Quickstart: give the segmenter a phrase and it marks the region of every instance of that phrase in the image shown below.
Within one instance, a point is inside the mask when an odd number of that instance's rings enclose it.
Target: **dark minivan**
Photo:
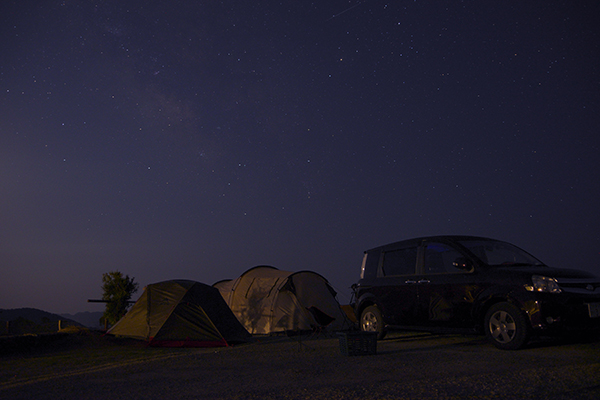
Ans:
[[[353,286],[356,298],[355,311],[362,331],[378,332],[380,340],[388,329],[414,330],[474,333],[485,333],[491,342],[500,349],[517,349],[526,344],[532,335],[575,329],[600,328],[600,278],[584,271],[551,268],[523,250],[507,242],[472,236],[437,236],[412,239],[381,246],[365,252],[359,282]]]

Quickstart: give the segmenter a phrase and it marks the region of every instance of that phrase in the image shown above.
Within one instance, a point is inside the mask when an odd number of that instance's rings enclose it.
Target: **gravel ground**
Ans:
[[[166,398],[189,399],[475,399],[600,399],[600,341],[572,342],[542,342],[520,351],[499,351],[479,337],[447,336],[420,334],[397,334],[377,343],[377,354],[351,357],[341,355],[338,337],[304,338],[264,337],[251,344],[215,349],[159,349],[147,348],[134,343],[87,343],[56,350],[0,358],[0,399],[162,399]]]

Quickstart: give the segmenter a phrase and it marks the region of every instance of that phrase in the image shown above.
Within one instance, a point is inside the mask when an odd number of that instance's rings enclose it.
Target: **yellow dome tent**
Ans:
[[[232,342],[246,342],[250,336],[233,314],[217,290],[210,286],[197,282],[186,280],[171,280],[148,285],[141,296],[125,316],[114,325],[107,333],[115,335],[145,340],[152,346],[179,347],[211,347],[226,346]]]

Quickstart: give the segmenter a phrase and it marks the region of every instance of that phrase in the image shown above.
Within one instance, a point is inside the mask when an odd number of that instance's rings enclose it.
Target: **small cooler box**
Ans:
[[[340,350],[342,355],[347,356],[370,355],[375,355],[377,351],[377,332],[350,331],[348,332],[338,332]]]

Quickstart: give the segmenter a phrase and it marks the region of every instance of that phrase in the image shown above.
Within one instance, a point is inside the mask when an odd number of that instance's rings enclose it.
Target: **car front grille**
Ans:
[[[557,282],[563,291],[571,293],[586,294],[596,294],[600,295],[600,280],[596,279],[585,279],[563,278],[557,278]]]

